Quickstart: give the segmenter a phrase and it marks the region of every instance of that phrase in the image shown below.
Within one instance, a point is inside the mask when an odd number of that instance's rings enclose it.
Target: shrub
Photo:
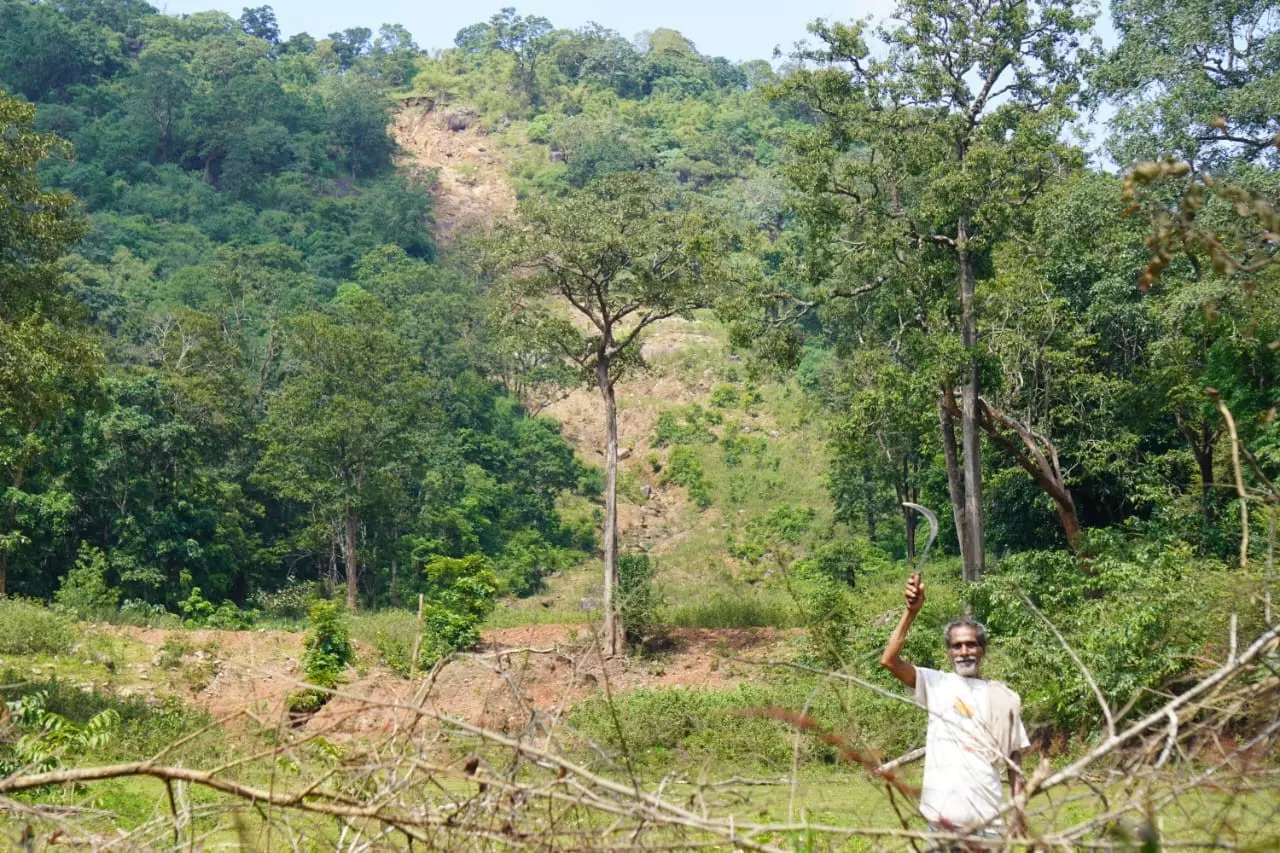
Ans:
[[[806,568],[819,575],[828,577],[852,587],[858,574],[888,567],[892,561],[891,557],[860,536],[826,543],[817,546],[804,562]]]
[[[566,567],[576,561],[579,555],[551,546],[537,530],[522,530],[510,538],[495,563],[505,592],[522,597],[531,595],[541,588],[543,578],[549,573]]]
[[[807,640],[810,656],[830,668],[842,668],[847,664],[851,638],[858,620],[858,614],[848,586],[843,582],[816,571],[808,563],[801,561],[792,568],[792,591],[808,629]]]
[[[789,725],[765,714],[766,709],[781,708],[798,712],[808,704],[808,715],[824,730],[841,736],[857,748],[878,748],[889,752],[917,746],[924,727],[923,712],[913,712],[905,703],[827,685],[813,678],[796,678],[761,684],[744,684],[735,689],[722,690],[673,688],[641,689],[613,697],[612,708],[604,697],[588,699],[571,710],[570,723],[583,735],[616,751],[626,747],[637,761],[657,769],[677,764],[702,767],[709,761],[721,761],[737,770],[748,768],[783,771],[791,765],[794,731]],[[836,759],[834,749],[811,736],[801,739],[801,760],[829,763]]]
[[[752,436],[744,432],[741,425],[735,421],[731,421],[725,424],[720,442],[721,456],[726,465],[733,466],[740,464],[746,456],[753,455],[758,459],[762,458],[768,444],[762,437]]]
[[[617,605],[627,641],[636,644],[654,632],[660,604],[653,588],[654,566],[647,553],[623,553],[618,556],[618,576]]]
[[[178,608],[183,617],[185,624],[189,627],[202,627],[215,610],[213,603],[205,599],[202,595],[200,587],[193,587],[187,599],[179,602]]]
[[[109,745],[113,757],[128,759],[151,757],[163,747],[170,747],[184,736],[209,727],[211,719],[207,713],[186,708],[176,699],[167,699],[159,709],[151,706],[149,698],[141,695],[126,697],[94,690],[83,690],[67,682],[54,679],[33,681],[24,673],[11,669],[0,675],[0,700],[11,702],[36,694],[43,695],[43,708],[68,720],[77,726],[85,726],[90,720],[108,710],[120,720],[117,736]],[[222,729],[216,727],[198,739],[206,746],[209,740],[217,741],[222,735]],[[184,751],[200,747],[194,740]]]
[[[242,610],[228,600],[221,603],[210,616],[206,622],[207,627],[219,630],[248,630],[254,624],[254,616],[252,612]]]
[[[77,637],[75,626],[67,616],[49,609],[37,602],[14,598],[0,599],[0,654],[26,655],[43,653],[52,654],[65,653]]]
[[[705,508],[711,504],[710,488],[696,451],[692,447],[678,446],[673,449],[666,469],[663,474],[660,483],[673,483],[687,489],[690,499],[701,508]]]
[[[77,618],[86,619],[97,618],[116,610],[120,597],[119,590],[110,587],[105,579],[108,567],[105,554],[99,549],[82,542],[79,549],[75,565],[60,580],[60,585],[54,596],[54,601],[58,609]]]
[[[1189,670],[1209,628],[1203,614],[1213,608],[1205,581],[1222,570],[1218,567],[1196,559],[1189,546],[1126,542],[1103,533],[1091,537],[1093,552],[1086,567],[1067,552],[1035,551],[1008,556],[972,591],[975,613],[1000,638],[1009,658],[1009,681],[1022,693],[1029,719],[1080,732],[1098,725],[1097,703],[1086,681],[1043,621],[1024,605],[1019,590],[1053,621],[1089,669],[1110,704],[1118,706],[1137,696],[1137,711],[1158,700],[1160,689]]]
[[[200,587],[193,587],[188,598],[178,603],[184,618],[184,624],[188,627],[206,627],[218,630],[244,630],[250,628],[253,622],[253,614],[240,610],[233,602],[226,600],[216,606],[203,598]]]
[[[121,605],[113,621],[119,624],[134,625],[144,627],[175,627],[181,623],[177,616],[167,611],[163,605],[150,603],[140,599],[126,599]]]
[[[264,590],[256,590],[251,598],[254,607],[271,617],[288,620],[302,619],[306,618],[314,602],[324,598],[323,586],[318,580],[299,583],[291,583],[275,592],[268,592]]]
[[[708,399],[708,403],[713,407],[723,409],[731,409],[736,407],[740,400],[740,395],[736,388],[730,384],[720,384],[714,388]]]
[[[303,666],[307,682],[323,688],[331,688],[337,685],[347,664],[354,658],[354,651],[349,638],[349,632],[343,613],[335,602],[319,601],[312,606],[309,616],[309,631],[304,643]]]
[[[425,633],[423,643],[422,664],[428,667],[450,652],[473,648],[480,639],[479,626],[495,607],[498,581],[490,561],[482,555],[473,554],[463,558],[452,558],[436,555],[429,557],[424,567],[427,583],[427,602],[424,612]]]
[[[672,410],[665,410],[660,413],[655,425],[654,436],[651,444],[655,447],[684,444],[709,444],[716,442],[716,437],[709,427],[721,423],[722,417],[719,412],[713,410],[707,411],[697,404],[692,404],[680,414]]]

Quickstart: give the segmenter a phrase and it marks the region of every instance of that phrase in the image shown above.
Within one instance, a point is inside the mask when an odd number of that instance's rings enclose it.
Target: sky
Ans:
[[[817,17],[845,20],[867,16],[884,17],[892,9],[894,0],[646,0],[608,3],[588,0],[493,0],[489,3],[394,0],[364,0],[358,3],[322,0],[151,0],[163,13],[178,14],[217,9],[238,17],[244,6],[268,4],[274,9],[279,27],[286,37],[302,30],[318,38],[349,27],[363,26],[375,31],[383,23],[403,24],[423,49],[451,47],[457,30],[488,18],[505,5],[514,5],[519,14],[544,16],[557,28],[576,28],[592,20],[629,38],[641,31],[665,27],[676,29],[692,41],[701,53],[740,61],[771,58],[775,45],[787,53],[795,42],[806,37],[806,25]]]

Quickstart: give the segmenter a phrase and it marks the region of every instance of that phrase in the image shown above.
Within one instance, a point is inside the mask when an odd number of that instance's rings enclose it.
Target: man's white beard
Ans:
[[[962,657],[954,659],[953,664],[954,671],[959,675],[968,678],[975,678],[979,677],[979,661],[977,657]]]

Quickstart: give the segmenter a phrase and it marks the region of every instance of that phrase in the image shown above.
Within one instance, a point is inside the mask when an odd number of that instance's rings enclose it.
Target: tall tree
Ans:
[[[55,448],[48,428],[59,418],[69,400],[85,392],[96,374],[101,354],[80,332],[74,314],[61,292],[57,260],[82,233],[84,223],[75,213],[71,197],[41,189],[36,170],[43,160],[65,151],[65,145],[52,136],[34,132],[35,107],[0,93],[0,596],[6,592],[9,556],[29,541],[22,522],[24,516],[39,516],[51,501],[64,502],[65,497],[34,493],[26,489],[26,477],[38,460]]]
[[[818,22],[810,27],[820,43],[797,57],[818,67],[798,69],[778,88],[779,95],[800,99],[816,120],[814,129],[795,141],[798,160],[790,175],[806,198],[800,208],[812,232],[819,280],[838,283],[845,294],[859,295],[900,279],[910,253],[923,253],[951,269],[959,304],[959,337],[967,355],[943,378],[943,399],[959,383],[963,474],[948,466],[967,579],[980,577],[984,564],[977,281],[989,262],[989,249],[1016,212],[1071,153],[1058,140],[1079,89],[1080,74],[1089,54],[1079,42],[1093,22],[1077,0],[966,2],[962,0],[902,0],[892,23],[876,33],[887,46],[887,56],[876,58],[868,47],[864,25]],[[944,448],[955,445],[945,410],[942,414]]]
[[[1113,156],[1124,165],[1171,155],[1187,160],[1195,169],[1215,169],[1236,161],[1279,163],[1274,141],[1280,129],[1280,90],[1275,83],[1280,72],[1280,17],[1272,0],[1186,0],[1174,4],[1153,0],[1114,0],[1110,6],[1120,41],[1095,76],[1100,87],[1120,108],[1111,122]]]
[[[372,296],[355,285],[345,285],[329,313],[311,312],[292,321],[285,346],[287,376],[280,390],[269,399],[262,434],[264,449],[254,477],[278,496],[308,506],[333,534],[345,563],[347,606],[353,610],[357,607],[362,513],[378,501],[378,491],[386,488],[407,449],[409,429],[424,419],[427,401],[425,379],[417,369],[409,344],[396,331],[393,316]]]
[[[639,348],[643,333],[657,322],[709,305],[714,295],[728,284],[725,262],[729,247],[724,233],[713,220],[639,175],[626,174],[603,177],[565,199],[553,201],[531,198],[521,202],[519,221],[505,224],[486,245],[488,260],[502,274],[499,304],[507,321],[535,328],[541,338],[577,368],[582,378],[600,393],[606,427],[603,609],[605,650],[612,655],[620,651],[623,634],[614,599],[617,582],[617,513],[618,435],[616,384],[626,372],[644,367]],[[576,316],[577,324],[564,316],[566,306]]]

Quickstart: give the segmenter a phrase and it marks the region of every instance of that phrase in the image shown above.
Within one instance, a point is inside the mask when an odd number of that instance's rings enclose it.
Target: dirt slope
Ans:
[[[733,659],[760,660],[781,657],[791,634],[770,629],[675,630],[671,646],[643,662],[624,657],[602,662],[591,639],[590,626],[534,625],[488,631],[476,652],[446,664],[436,675],[428,692],[425,676],[411,682],[377,664],[377,652],[357,643],[358,665],[349,669],[342,693],[354,698],[337,698],[304,725],[336,738],[389,732],[412,717],[406,707],[421,705],[437,713],[501,731],[522,730],[534,716],[546,723],[576,703],[606,688],[617,693],[644,687],[729,687],[751,677],[754,667]],[[201,631],[101,626],[102,630],[157,651],[150,666],[139,665],[119,673],[115,686],[123,693],[172,694],[222,720],[245,710],[258,724],[275,725],[287,720],[284,702],[290,692],[301,687],[302,634],[276,631]],[[179,642],[189,650],[179,667],[163,668],[157,662],[167,639]],[[213,676],[207,681],[182,678],[192,668],[202,667]]]
[[[401,150],[396,166],[407,171],[436,172],[434,220],[437,240],[446,247],[452,244],[460,232],[474,228],[485,228],[498,218],[509,214],[515,209],[515,194],[507,177],[506,163],[491,140],[474,122],[459,130],[450,130],[450,114],[454,114],[454,126],[464,123],[465,110],[438,108],[425,99],[411,99],[400,106],[394,118],[393,133]]]

